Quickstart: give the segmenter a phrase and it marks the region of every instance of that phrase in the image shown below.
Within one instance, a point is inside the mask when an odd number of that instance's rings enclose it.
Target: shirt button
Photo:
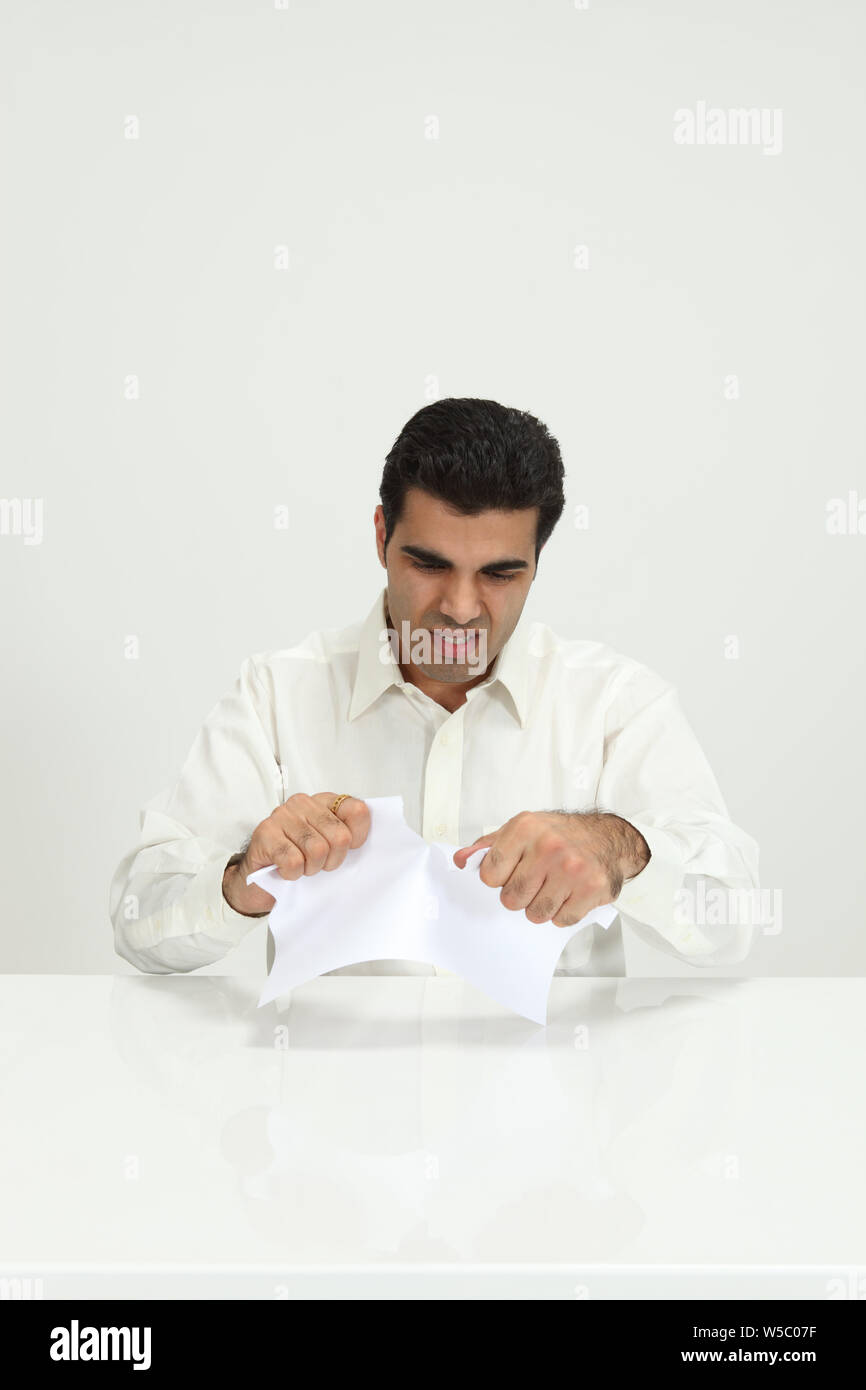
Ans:
[[[437,837],[444,837],[447,828],[445,825],[440,823],[435,827],[434,832]]]

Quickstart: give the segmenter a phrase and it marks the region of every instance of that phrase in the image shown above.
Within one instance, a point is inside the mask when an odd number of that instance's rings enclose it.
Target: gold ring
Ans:
[[[331,805],[330,810],[332,814],[336,814],[337,810],[340,805],[350,794],[342,794],[336,798],[333,804]]]

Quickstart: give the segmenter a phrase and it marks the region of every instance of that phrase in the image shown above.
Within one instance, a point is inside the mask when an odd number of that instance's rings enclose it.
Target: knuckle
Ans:
[[[563,848],[563,837],[559,832],[551,828],[545,828],[539,837],[538,842],[538,850],[545,855],[558,853]]]
[[[503,902],[506,897],[512,901],[519,898],[524,894],[526,887],[525,879],[517,878],[509,881],[502,891],[502,895]]]
[[[286,842],[276,847],[271,857],[277,866],[281,876],[286,877],[297,873],[302,870],[304,862],[303,857],[294,845]]]
[[[553,910],[553,905],[548,898],[541,901],[527,909],[527,915],[531,915],[531,919],[535,922],[543,922],[549,918]]]

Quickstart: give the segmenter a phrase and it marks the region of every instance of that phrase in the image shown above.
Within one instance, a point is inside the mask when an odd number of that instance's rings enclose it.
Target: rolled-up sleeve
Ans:
[[[234,686],[211,710],[196,738],[173,788],[150,800],[141,811],[139,840],[117,867],[110,886],[109,903],[116,952],[140,970],[152,973],[186,972],[220,959],[257,924],[258,919],[234,912],[221,894],[225,865],[257,826],[282,801],[282,777],[275,749],[272,705],[257,670],[254,656],[244,662]]]
[[[646,667],[633,662],[614,691],[606,717],[603,767],[597,794],[598,806],[627,820],[644,836],[652,857],[640,873],[626,882],[615,903],[623,920],[646,943],[692,965],[717,966],[741,962],[751,949],[759,894],[758,845],[752,837],[731,821],[716,778],[682,709],[675,688]]]

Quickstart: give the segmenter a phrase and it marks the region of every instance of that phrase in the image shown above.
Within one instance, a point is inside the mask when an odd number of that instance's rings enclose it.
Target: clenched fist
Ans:
[[[224,898],[235,911],[250,917],[269,914],[275,899],[256,884],[247,885],[246,877],[258,869],[271,865],[276,866],[282,878],[290,880],[338,868],[343,862],[348,851],[360,847],[367,838],[370,824],[370,810],[363,800],[348,795],[333,814],[329,809],[339,794],[322,792],[312,796],[296,793],[256,827],[240,861],[226,866],[222,887]]]

